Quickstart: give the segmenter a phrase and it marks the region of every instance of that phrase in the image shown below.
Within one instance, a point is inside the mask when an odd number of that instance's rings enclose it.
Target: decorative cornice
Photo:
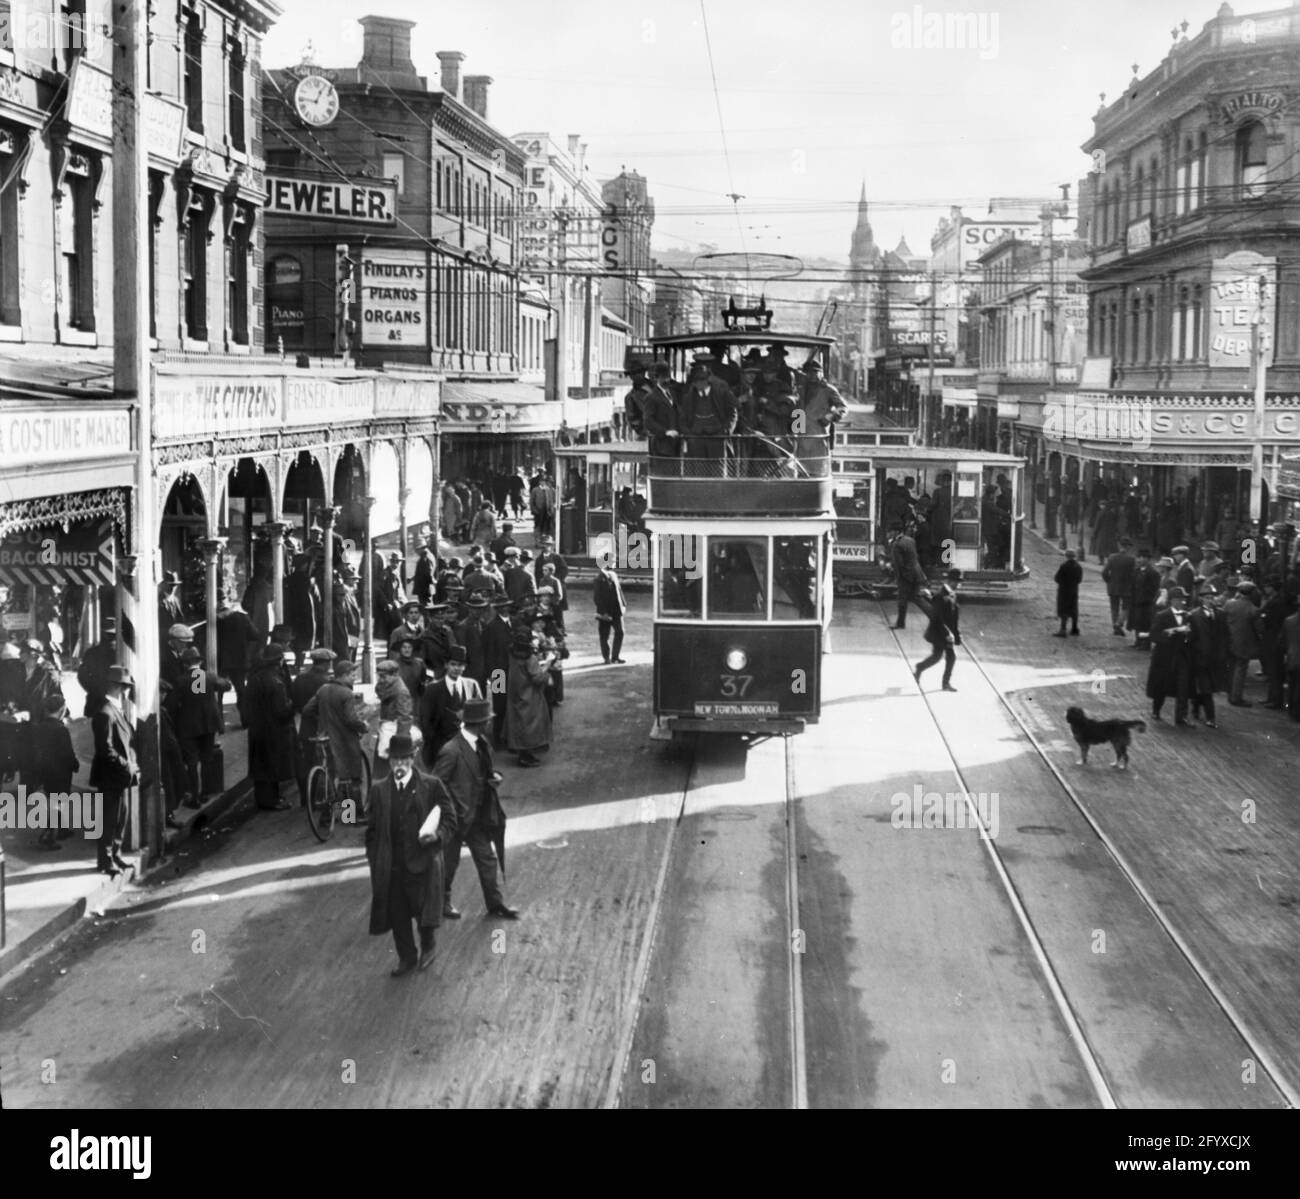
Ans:
[[[108,516],[113,518],[118,529],[125,535],[127,506],[127,490],[123,488],[109,488],[12,502],[0,502],[0,537],[28,529]]]

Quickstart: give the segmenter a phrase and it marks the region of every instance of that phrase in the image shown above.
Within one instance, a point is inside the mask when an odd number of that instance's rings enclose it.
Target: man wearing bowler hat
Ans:
[[[139,769],[136,748],[135,732],[124,711],[124,692],[134,688],[134,679],[126,667],[114,664],[106,671],[105,694],[91,718],[94,747],[88,785],[102,794],[104,807],[102,828],[97,843],[97,869],[111,877],[129,866],[120,855],[128,816],[124,793],[139,782]]]
[[[415,748],[409,735],[398,733],[389,742],[390,775],[370,788],[368,803],[370,818],[365,840],[372,884],[372,901],[369,930],[373,936],[391,931],[399,960],[391,975],[398,978],[418,968],[425,971],[434,961],[436,930],[441,921],[443,902],[442,844],[446,837],[455,835],[455,808],[442,782],[415,771]],[[413,921],[419,932],[419,953],[417,958]]]
[[[439,751],[434,767],[434,776],[443,782],[454,803],[454,828],[444,833],[444,898],[442,914],[449,919],[458,919],[461,914],[452,904],[451,891],[463,844],[468,846],[477,871],[488,915],[503,919],[518,920],[519,912],[505,904],[498,876],[498,863],[493,846],[493,834],[503,827],[496,790],[502,776],[496,771],[486,733],[492,713],[491,706],[485,699],[470,699],[464,705],[462,728]]]
[[[419,721],[425,744],[425,760],[429,767],[433,765],[442,746],[460,731],[463,708],[469,700],[483,698],[478,681],[465,675],[469,655],[462,646],[452,646],[443,678],[429,685],[420,700]]]

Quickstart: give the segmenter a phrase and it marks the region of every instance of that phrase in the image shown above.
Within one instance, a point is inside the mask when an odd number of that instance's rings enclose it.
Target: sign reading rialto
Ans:
[[[361,333],[363,345],[374,346],[410,345],[417,348],[426,345],[428,339],[429,281],[428,258],[424,251],[378,250],[363,250],[361,262],[360,283]]]
[[[1208,306],[1209,367],[1252,367],[1254,326],[1258,321],[1265,365],[1271,365],[1273,356],[1273,333],[1276,299],[1277,259],[1248,251],[1241,251],[1212,262],[1210,294]],[[1263,304],[1260,299],[1261,282],[1264,289]]]
[[[266,213],[271,216],[285,215],[354,223],[393,225],[396,221],[396,185],[389,182],[370,180],[349,183],[266,175]]]

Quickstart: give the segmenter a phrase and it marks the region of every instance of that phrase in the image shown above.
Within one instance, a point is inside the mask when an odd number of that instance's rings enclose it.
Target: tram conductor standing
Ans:
[[[915,667],[914,675],[919,688],[922,673],[943,658],[945,663],[943,676],[942,689],[946,691],[957,691],[950,683],[955,663],[955,646],[961,644],[957,590],[963,572],[955,567],[947,572],[946,580],[933,600],[928,627],[924,635],[933,647],[932,653]]]
[[[641,417],[651,463],[660,465],[680,457],[681,451],[680,423],[669,370],[667,363],[657,363],[654,370],[654,381],[641,399]]]

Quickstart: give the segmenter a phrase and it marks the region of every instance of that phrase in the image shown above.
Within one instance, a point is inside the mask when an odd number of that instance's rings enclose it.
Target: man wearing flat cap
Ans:
[[[369,730],[360,706],[361,696],[353,691],[356,666],[350,660],[341,658],[335,662],[334,678],[324,683],[306,705],[303,714],[303,729],[310,727],[328,738],[336,779],[349,783],[351,795],[357,799],[365,768],[361,739]]]
[[[424,623],[421,616],[421,607],[418,601],[413,599],[405,602],[401,609],[401,621],[392,629],[387,638],[388,646],[388,656],[395,659],[399,656],[400,642],[406,636],[414,636],[418,642],[424,637]]]
[[[314,760],[315,746],[313,740],[318,730],[316,720],[307,718],[305,711],[312,698],[332,676],[332,665],[337,656],[332,650],[322,647],[310,650],[310,667],[291,681],[289,691],[295,714],[299,721],[295,760],[295,773],[299,794],[299,804],[304,807],[306,800],[306,779]]]
[[[181,657],[185,650],[194,645],[194,635],[190,626],[178,622],[168,628],[161,654],[160,676],[175,687],[186,672]]]
[[[536,586],[532,575],[522,558],[521,551],[516,547],[510,547],[506,552],[506,562],[503,574],[506,597],[518,603],[535,594]]]
[[[91,716],[94,749],[88,785],[102,794],[104,807],[102,830],[97,842],[97,869],[112,876],[129,866],[121,856],[121,848],[125,833],[128,806],[124,801],[124,793],[140,781],[134,729],[124,714],[124,692],[134,688],[134,680],[127,668],[113,664],[106,671],[104,696]]]
[[[1173,546],[1170,552],[1174,561],[1174,568],[1172,577],[1174,585],[1182,588],[1189,601],[1194,599],[1198,582],[1196,570],[1190,559],[1190,548],[1186,545],[1181,544]]]
[[[371,936],[391,932],[399,960],[391,975],[400,978],[415,969],[426,970],[434,961],[436,930],[441,921],[443,906],[443,840],[455,833],[457,813],[442,781],[420,774],[415,768],[415,748],[409,735],[396,734],[389,743],[390,775],[371,786],[368,801],[370,817],[365,840],[372,885],[372,901],[369,926]],[[418,957],[413,924],[419,935]]]
[[[1262,659],[1260,635],[1262,624],[1259,610],[1254,601],[1255,585],[1249,578],[1236,581],[1228,590],[1229,597],[1223,610],[1227,628],[1230,654],[1230,670],[1228,688],[1230,706],[1250,707],[1253,703],[1244,699],[1244,687],[1250,662],[1255,659]]]

